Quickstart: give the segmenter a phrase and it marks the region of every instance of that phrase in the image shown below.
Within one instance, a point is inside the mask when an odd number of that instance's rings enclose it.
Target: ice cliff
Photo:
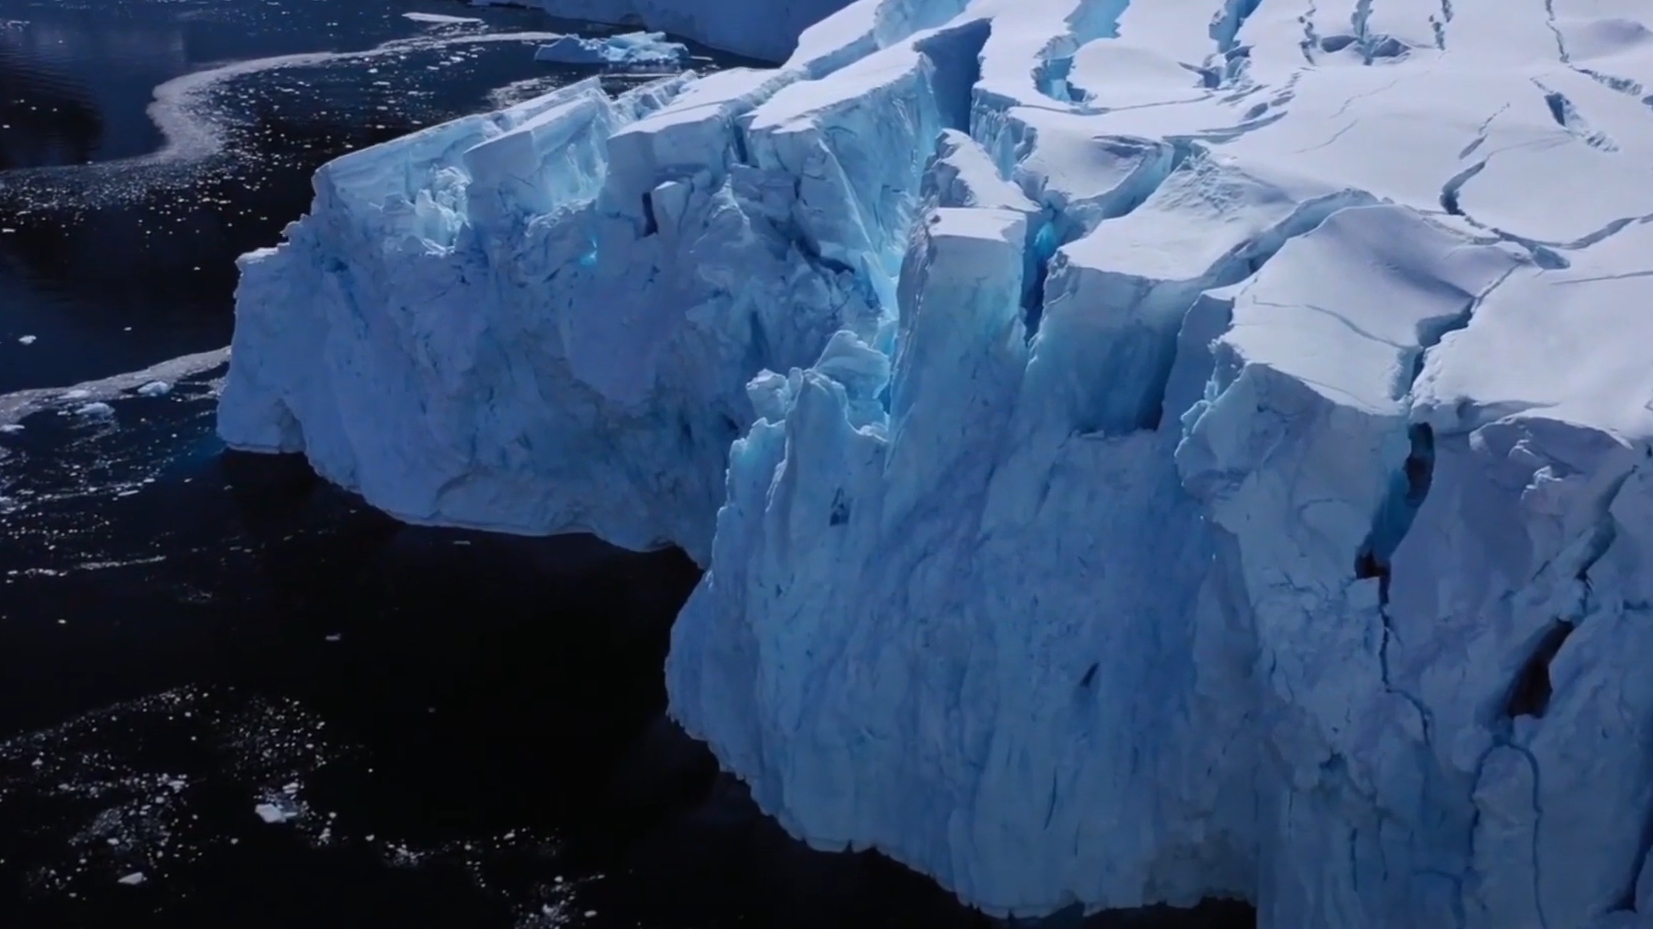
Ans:
[[[1239,896],[1256,903],[1264,929],[1613,929],[1653,923],[1653,66],[1653,10],[1635,0],[862,0],[809,29],[783,67],[668,80],[611,100],[592,82],[342,158],[317,175],[315,207],[281,246],[246,258],[220,430],[232,446],[305,452],[323,474],[402,518],[532,533],[588,529],[622,545],[680,544],[709,570],[677,623],[667,672],[673,711],[789,830],[822,848],[877,847],[999,915]]]

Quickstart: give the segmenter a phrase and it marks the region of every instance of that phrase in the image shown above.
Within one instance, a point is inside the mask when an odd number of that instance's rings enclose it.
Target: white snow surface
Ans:
[[[318,173],[316,206],[279,247],[246,257],[219,430],[238,448],[305,452],[324,475],[405,519],[535,533],[589,529],[623,546],[680,545],[709,570],[676,623],[667,673],[673,711],[792,833],[823,849],[877,847],[996,915],[1247,898],[1265,929],[1607,929],[1653,918],[1653,363],[1653,7],[1628,0],[862,0],[807,30],[784,66],[671,79],[611,100],[592,82],[345,157]]]

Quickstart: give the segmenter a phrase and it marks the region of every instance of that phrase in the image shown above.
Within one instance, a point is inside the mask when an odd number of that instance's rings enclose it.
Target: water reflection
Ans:
[[[102,141],[103,121],[90,96],[69,74],[57,71],[44,60],[33,57],[31,51],[3,41],[11,36],[24,34],[22,29],[0,29],[0,128],[0,171],[19,168],[87,162]]]

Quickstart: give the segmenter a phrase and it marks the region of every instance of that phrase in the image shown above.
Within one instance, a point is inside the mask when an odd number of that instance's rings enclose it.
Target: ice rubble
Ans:
[[[1000,915],[1236,896],[1256,902],[1262,927],[1607,929],[1653,919],[1653,395],[1653,38],[1641,0],[1317,0],[863,0],[809,29],[784,67],[668,80],[611,100],[592,82],[340,159],[318,174],[316,207],[281,247],[247,257],[220,430],[236,447],[306,452],[322,473],[404,518],[533,533],[588,528],[622,545],[680,544],[710,569],[677,623],[667,675],[674,711],[789,829],[821,848],[878,847]]]
[[[566,35],[536,49],[535,59],[539,61],[578,65],[598,65],[624,67],[675,65],[688,56],[688,50],[683,44],[668,41],[662,32],[638,32],[611,36],[600,39]]]

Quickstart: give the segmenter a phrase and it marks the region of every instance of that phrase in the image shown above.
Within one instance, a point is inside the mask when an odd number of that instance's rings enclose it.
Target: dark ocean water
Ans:
[[[462,113],[506,102],[586,75],[531,62],[532,33],[577,28],[528,10],[474,10],[440,0],[0,0],[0,927],[69,927],[651,927],[970,927],[991,925],[928,882],[876,856],[815,854],[784,837],[665,715],[661,668],[671,621],[699,574],[681,553],[625,554],[588,538],[526,539],[401,526],[319,481],[297,460],[226,454],[211,428],[222,355],[209,354],[229,341],[236,255],[271,243],[309,204],[309,175],[324,159]],[[1093,921],[1095,926],[1222,927],[1249,925],[1249,914],[1217,908],[1208,913]],[[481,17],[481,24],[421,24],[405,12]]]

